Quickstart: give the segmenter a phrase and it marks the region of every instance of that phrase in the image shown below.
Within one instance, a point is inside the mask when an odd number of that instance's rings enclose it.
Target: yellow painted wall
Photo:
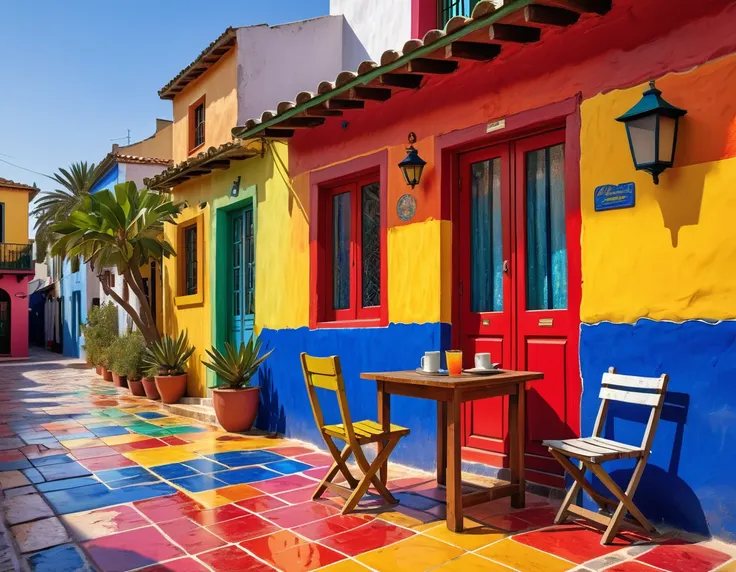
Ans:
[[[668,102],[688,110],[688,114],[682,119],[675,165],[661,176],[659,185],[654,185],[651,176],[634,170],[624,127],[613,120],[638,102],[645,85],[600,95],[582,103],[581,162],[582,258],[583,296],[580,315],[584,322],[632,322],[643,316],[657,320],[718,319],[736,319],[736,225],[733,221],[736,205],[736,97],[723,97],[723,93],[736,93],[736,56],[730,56],[683,74],[668,75],[656,81]],[[594,212],[593,191],[598,185],[636,182],[636,207],[599,213]]]
[[[144,157],[150,157],[164,159],[172,159],[172,150],[174,126],[173,123],[161,122],[165,125],[153,135],[143,140],[128,146],[121,146],[118,153]]]
[[[5,231],[4,242],[8,243],[23,244],[27,244],[29,240],[29,221],[28,217],[29,205],[29,191],[8,188],[0,186],[0,203],[4,203],[4,217]]]
[[[188,114],[189,106],[205,94],[205,143],[194,155],[212,146],[216,147],[231,140],[231,129],[237,124],[237,63],[236,50],[233,49],[222,57],[219,61],[177,95],[173,101],[173,157],[176,164],[189,158],[189,131]]]

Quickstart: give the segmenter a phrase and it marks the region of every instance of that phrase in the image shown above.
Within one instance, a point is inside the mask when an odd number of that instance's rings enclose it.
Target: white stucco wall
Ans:
[[[119,178],[120,181],[131,181],[136,183],[136,185],[139,189],[144,186],[143,179],[152,177],[159,174],[168,167],[161,165],[139,164],[129,163],[131,164],[119,163],[119,167],[120,171]]]
[[[385,50],[392,49],[400,50],[405,42],[411,38],[411,0],[330,0],[330,15],[344,15],[349,25],[360,40],[373,61],[379,62],[381,55]]]
[[[299,91],[314,91],[322,80],[333,81],[340,72],[346,70],[356,70],[360,62],[368,59],[367,53],[354,35],[342,16],[327,16],[271,27],[267,25],[239,28],[237,32],[238,52],[238,125],[251,118],[259,118],[264,110],[274,109],[280,101],[293,101]]]

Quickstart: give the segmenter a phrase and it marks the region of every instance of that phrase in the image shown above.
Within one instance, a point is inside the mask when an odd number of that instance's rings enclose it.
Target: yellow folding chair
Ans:
[[[347,500],[342,510],[342,515],[351,512],[366,493],[372,484],[388,504],[397,504],[398,500],[392,495],[377,475],[380,468],[387,460],[401,438],[409,434],[409,429],[392,424],[387,432],[376,421],[366,420],[352,423],[339,358],[335,356],[322,358],[301,353],[301,361],[306,385],[315,421],[334,460],[333,464],[314,492],[312,499],[317,499],[328,489]],[[341,424],[325,425],[315,387],[336,392],[342,421]],[[385,445],[372,464],[368,462],[362,450],[363,445],[382,441]],[[358,466],[363,475],[361,480],[355,479],[346,464],[351,455],[355,457]],[[340,472],[348,483],[347,487],[332,482]],[[333,440],[338,439],[346,443],[341,452]]]
[[[668,383],[668,375],[664,374],[658,378],[639,377],[616,374],[612,367],[603,376],[599,397],[602,401],[595,423],[592,437],[563,440],[547,440],[542,443],[575,481],[565,498],[556,516],[555,523],[562,523],[570,515],[580,516],[606,527],[601,544],[611,543],[622,525],[636,529],[641,528],[650,533],[656,530],[634,503],[633,499],[647,463],[656,430],[661,415]],[[641,446],[638,447],[603,438],[602,434],[610,401],[615,401],[651,407]],[[624,492],[602,467],[600,463],[618,459],[636,459],[636,464],[627,488]],[[582,487],[599,506],[602,513],[614,508],[611,517],[577,506],[574,502]],[[615,497],[615,501],[599,494],[585,478],[585,470],[590,470]],[[627,520],[627,511],[635,520]],[[578,461],[577,466],[572,460]]]

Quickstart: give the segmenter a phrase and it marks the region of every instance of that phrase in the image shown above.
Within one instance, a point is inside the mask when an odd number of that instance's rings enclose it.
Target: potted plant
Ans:
[[[148,399],[155,400],[159,400],[161,397],[156,386],[155,377],[158,371],[158,367],[145,366],[145,361],[144,364],[144,369],[143,376],[141,380],[145,395]]]
[[[141,380],[144,370],[143,358],[146,350],[145,340],[142,334],[138,330],[127,334],[116,340],[111,348],[112,360],[113,378],[117,385],[116,374],[120,382],[127,381],[127,385],[119,385],[122,387],[128,387],[133,395],[140,396],[145,396],[145,391]]]
[[[113,382],[116,387],[127,388],[127,377],[121,373],[122,369],[121,359],[124,359],[125,343],[125,336],[121,336],[112,343],[109,349],[109,367],[112,373]]]
[[[109,349],[118,336],[117,317],[118,313],[115,304],[109,303],[102,306],[94,306],[90,308],[86,325],[82,323],[82,333],[84,337],[84,347],[87,359],[96,367],[97,373],[107,381],[112,381],[111,373],[106,373],[109,368]]]
[[[261,364],[274,350],[270,350],[264,356],[259,356],[262,341],[253,334],[247,344],[242,341],[237,351],[230,343],[225,342],[225,353],[220,352],[216,347],[206,351],[212,362],[201,362],[216,374],[214,383],[210,386],[213,390],[213,404],[219,424],[228,432],[243,432],[251,428],[257,416],[259,401],[259,386],[251,387],[251,380]]]
[[[145,364],[150,367],[156,368],[155,380],[157,389],[163,403],[168,404],[175,404],[185,394],[187,385],[186,365],[195,348],[189,345],[187,333],[183,331],[176,340],[167,335],[149,346],[146,353]]]
[[[104,348],[99,351],[99,355],[98,362],[102,370],[102,376],[104,381],[113,382],[112,370],[110,369],[109,348]]]

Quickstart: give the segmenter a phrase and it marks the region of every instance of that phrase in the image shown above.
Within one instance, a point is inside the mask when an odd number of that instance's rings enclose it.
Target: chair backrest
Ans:
[[[320,357],[309,356],[304,351],[300,355],[306,387],[316,424],[321,432],[325,425],[321,407],[315,388],[320,388],[336,392],[342,421],[347,435],[351,443],[355,440],[340,362],[338,356]]]
[[[642,441],[641,448],[649,452],[663,408],[669,377],[666,373],[657,378],[633,376],[617,374],[614,367],[610,367],[608,372],[604,373],[599,398],[603,400],[594,426],[594,436],[600,437],[604,427],[605,419],[610,401],[615,401],[638,405],[652,407]]]

